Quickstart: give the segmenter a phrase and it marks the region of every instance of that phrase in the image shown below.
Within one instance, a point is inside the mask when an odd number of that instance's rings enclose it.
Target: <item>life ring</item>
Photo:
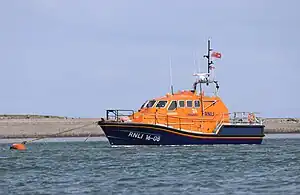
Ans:
[[[123,122],[129,122],[130,120],[131,119],[127,116],[123,116],[125,117],[120,117],[120,121]]]
[[[251,123],[255,122],[255,118],[256,118],[254,114],[253,113],[249,113],[248,116],[248,122]]]

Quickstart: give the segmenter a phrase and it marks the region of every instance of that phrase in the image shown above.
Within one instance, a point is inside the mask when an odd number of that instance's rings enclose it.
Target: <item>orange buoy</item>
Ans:
[[[26,148],[25,144],[17,143],[15,143],[11,145],[10,148],[10,149],[19,150],[26,150]]]

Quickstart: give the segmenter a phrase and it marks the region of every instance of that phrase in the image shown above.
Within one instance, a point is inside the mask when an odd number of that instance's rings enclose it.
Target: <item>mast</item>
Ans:
[[[207,55],[204,55],[205,58],[207,58],[207,70],[208,68],[207,72],[210,73],[210,67],[213,63],[211,59],[211,51],[212,51],[210,39],[208,39],[207,51]],[[207,84],[206,82],[207,86],[209,85],[208,81]],[[210,76],[209,74],[208,77]]]
[[[216,96],[219,89],[219,85],[217,80],[213,79],[212,81],[210,78],[210,74],[213,62],[211,58],[212,57],[211,52],[214,50],[211,48],[211,44],[210,39],[208,39],[207,50],[207,54],[203,56],[203,57],[207,58],[207,73],[200,73],[194,74],[194,76],[198,76],[198,79],[194,82],[192,91],[195,93],[197,84],[199,84],[200,88],[200,97],[202,116],[204,116],[204,112],[203,97],[204,96],[202,84],[205,84],[206,82],[207,87],[210,83],[214,83],[216,87],[215,97]],[[212,56],[214,57],[221,58],[221,54],[217,54],[220,56]]]
[[[204,116],[204,111],[203,98],[202,86],[200,82],[199,87],[200,85],[200,102],[202,117]]]
[[[213,63],[211,59],[211,51],[212,51],[210,39],[208,39],[207,50],[207,55],[204,55],[205,58],[207,58],[207,70],[208,76],[207,74],[208,79],[206,83],[207,87],[209,85],[210,69],[210,67]],[[200,95],[201,109],[202,117],[204,116],[204,112],[203,97],[202,84],[200,81]]]

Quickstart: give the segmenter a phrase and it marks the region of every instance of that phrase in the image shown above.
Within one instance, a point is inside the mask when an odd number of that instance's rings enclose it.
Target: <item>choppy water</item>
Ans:
[[[9,144],[5,143],[0,144],[0,194],[273,194],[300,194],[300,139],[273,138],[275,139],[266,139],[262,145],[226,145],[204,146],[147,146],[125,147],[111,147],[106,141],[81,142],[83,141],[37,143],[29,144],[26,152],[8,150]]]

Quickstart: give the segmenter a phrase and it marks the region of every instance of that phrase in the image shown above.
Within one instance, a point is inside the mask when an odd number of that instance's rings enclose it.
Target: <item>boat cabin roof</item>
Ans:
[[[174,105],[172,106],[177,107],[185,107],[190,108],[194,107],[199,108],[200,106],[200,101],[201,95],[197,95],[197,94],[191,91],[180,91],[178,92],[173,94],[169,94],[169,93],[164,96],[161,97],[148,100],[141,106],[141,109],[146,108],[144,109],[151,108],[155,108],[153,107],[159,108],[163,108],[167,106],[169,103],[169,108],[173,102]],[[215,100],[216,98],[217,97],[212,97],[204,96],[201,98],[206,101],[211,100]]]

